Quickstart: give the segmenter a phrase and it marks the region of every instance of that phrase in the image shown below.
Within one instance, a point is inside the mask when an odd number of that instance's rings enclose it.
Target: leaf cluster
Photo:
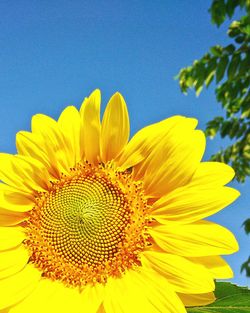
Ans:
[[[236,177],[238,181],[243,182],[246,177],[250,175],[250,139],[249,135],[250,131],[250,1],[234,0],[214,0],[209,11],[212,17],[212,22],[219,26],[227,17],[232,17],[233,13],[237,6],[245,8],[247,14],[238,21],[233,21],[228,30],[228,36],[234,41],[225,47],[218,45],[211,47],[209,52],[204,55],[201,59],[195,60],[191,66],[181,69],[178,75],[179,82],[182,92],[187,93],[188,90],[193,88],[198,96],[204,87],[208,87],[214,80],[216,84],[216,98],[225,111],[225,116],[216,117],[207,124],[206,133],[212,139],[218,132],[222,138],[227,137],[236,142],[212,156],[212,159],[228,163],[232,165],[236,172]]]
[[[217,0],[213,1],[209,11],[211,15],[211,19],[212,23],[218,25],[216,26],[220,26],[226,19],[227,18],[231,19],[233,16],[236,8],[238,7],[242,8],[246,7],[248,11],[249,10],[250,4],[248,0],[226,0],[228,1],[220,0]]]
[[[244,182],[247,176],[250,176],[250,0],[213,0],[209,11],[211,15],[212,23],[219,27],[227,18],[232,19],[236,9],[240,9],[245,14],[238,20],[232,22],[228,29],[227,33],[231,43],[225,46],[217,45],[213,46],[201,59],[195,60],[191,66],[181,69],[178,75],[179,83],[182,92],[186,94],[189,89],[194,89],[197,97],[204,88],[208,88],[213,81],[215,84],[215,91],[217,102],[224,108],[225,115],[216,117],[207,123],[206,134],[208,137],[213,138],[218,134],[223,138],[228,137],[232,143],[227,148],[223,148],[211,157],[212,160],[231,164],[236,173],[236,179],[240,182]],[[242,266],[242,271],[245,270],[247,275],[250,276],[250,257]],[[245,232],[250,234],[250,218],[244,222]]]

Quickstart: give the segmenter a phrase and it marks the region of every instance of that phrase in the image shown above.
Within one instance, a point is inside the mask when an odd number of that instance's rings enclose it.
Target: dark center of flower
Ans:
[[[105,282],[109,276],[119,276],[128,268],[140,265],[138,254],[149,244],[146,228],[149,221],[147,215],[147,203],[145,199],[141,183],[135,182],[131,179],[131,174],[115,172],[110,168],[101,166],[97,168],[87,164],[72,170],[72,175],[65,177],[59,181],[53,182],[47,193],[38,193],[37,202],[25,226],[28,234],[26,245],[31,252],[30,261],[42,271],[43,275],[54,280],[58,279],[69,285],[76,285],[81,286],[88,283]]]

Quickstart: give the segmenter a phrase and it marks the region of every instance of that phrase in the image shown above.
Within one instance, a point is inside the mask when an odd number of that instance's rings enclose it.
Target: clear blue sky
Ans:
[[[133,133],[148,124],[175,114],[197,117],[200,122],[199,127],[203,130],[207,121],[221,112],[214,95],[213,88],[196,99],[193,93],[187,96],[181,94],[177,82],[173,79],[179,70],[204,54],[210,46],[219,43],[223,44],[227,42],[225,26],[218,29],[210,24],[210,17],[207,11],[210,5],[210,0],[196,1],[192,0],[118,1],[102,0],[82,1],[83,0],[67,1],[1,0],[0,5],[1,18],[0,23],[0,151],[15,153],[15,132],[29,129],[31,116],[37,113],[44,113],[56,118],[66,105],[71,104],[79,106],[84,97],[96,88],[101,88],[104,104],[115,91],[120,91],[126,99],[131,117],[131,129]],[[240,266],[250,253],[250,237],[246,236],[241,226],[242,222],[250,215],[249,181],[244,185],[232,184],[241,191],[242,196],[236,203],[211,219],[226,226],[234,232],[240,244],[240,252],[227,258],[235,272],[234,282],[244,285],[250,285],[250,280],[240,273]],[[206,159],[224,143],[218,139],[207,143]]]

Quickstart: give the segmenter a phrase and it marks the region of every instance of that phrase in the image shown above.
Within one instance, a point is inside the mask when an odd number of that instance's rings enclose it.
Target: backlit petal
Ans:
[[[218,256],[211,256],[207,257],[204,257],[188,258],[192,261],[198,264],[200,264],[204,266],[208,269],[215,279],[228,279],[233,277],[233,272],[229,265],[227,263],[222,257]]]
[[[1,165],[0,170],[0,179],[7,184],[20,190],[24,192],[28,192],[36,190],[43,191],[47,189],[47,185],[49,178],[47,170],[40,162],[34,159],[28,157],[20,156],[13,156],[15,155],[0,153],[0,161]]]
[[[23,231],[21,231],[21,228],[15,227],[0,227],[0,251],[1,251],[14,248],[21,244],[26,237]]]
[[[13,211],[2,209],[0,207],[0,226],[11,226],[16,225],[22,222],[26,219],[27,219],[27,215],[25,213]]]
[[[204,134],[200,131],[193,131],[181,125],[182,126],[174,128],[162,141],[155,150],[151,157],[149,157],[147,166],[140,175],[142,175],[145,171],[145,177],[143,178],[147,194],[158,197],[164,195],[169,192],[178,187],[180,187],[189,183],[202,158],[205,147],[205,139]]]
[[[80,112],[82,120],[83,141],[81,145],[84,145],[85,154],[85,158],[90,162],[96,164],[100,161],[100,134],[101,130],[100,113],[101,95],[99,90],[95,90],[89,97],[85,99],[81,107]]]
[[[200,221],[195,223],[182,225],[175,223],[164,225],[156,226],[148,230],[157,244],[167,252],[179,255],[192,257],[201,256],[206,256],[224,254],[230,254],[236,252],[238,249],[238,244],[233,234],[225,228],[217,224],[206,221]]]
[[[129,313],[134,312],[157,313],[161,312],[176,313],[184,313],[186,312],[184,307],[173,291],[171,287],[164,278],[152,270],[145,268],[141,273],[131,270],[126,272],[122,279],[109,279],[105,289],[106,292],[104,302],[104,306],[106,313]]]
[[[21,131],[17,133],[16,138],[16,145],[19,156],[20,155],[31,157],[41,162],[48,170],[52,176],[57,177],[57,171],[54,166],[51,162],[46,150],[45,146],[44,141],[41,135],[25,131]]]
[[[101,137],[101,158],[104,163],[115,158],[122,150],[128,141],[129,135],[129,118],[126,104],[121,94],[115,93],[111,98],[105,110],[104,115],[102,120]]]
[[[180,116],[174,116],[157,123],[148,126],[142,129],[135,134],[126,146],[121,154],[117,159],[117,164],[120,168],[124,170],[132,167],[144,160],[150,155],[165,136],[175,125],[184,122],[187,118]],[[194,126],[195,127],[197,123],[195,121]],[[143,163],[140,165],[143,166]]]
[[[31,210],[34,206],[34,198],[30,195],[14,189],[8,188],[8,186],[4,184],[0,184],[0,209],[9,210],[19,212],[25,212]]]
[[[201,185],[200,186],[192,185],[187,185],[187,186],[176,189],[160,199],[153,204],[153,215],[156,220],[164,224],[169,222],[167,221],[175,221],[179,223],[190,223],[211,215],[219,211],[230,204],[238,198],[239,192],[233,188],[225,187],[210,188],[206,189]]]
[[[37,285],[40,278],[41,274],[38,270],[29,265],[27,265],[24,269],[16,274],[4,279],[0,279],[0,288],[1,292],[0,303],[0,309],[4,309],[17,303],[22,300],[26,297],[34,290]]]
[[[26,265],[29,259],[29,253],[27,249],[22,245],[19,245],[18,247],[0,252],[0,280],[7,277],[12,275],[15,274],[23,269]]]
[[[80,161],[82,157],[83,152],[81,148],[81,139],[80,135],[81,129],[81,122],[80,115],[77,109],[73,106],[68,106],[61,114],[59,118],[58,123],[64,135],[67,148],[67,153],[70,154],[70,162],[72,167]]]
[[[35,307],[35,311],[39,313],[56,313],[54,312],[66,313],[70,312],[75,313],[80,313],[84,312],[84,307],[81,303],[80,295],[77,289],[67,288],[64,284],[46,279],[41,279],[37,285],[37,288],[25,299],[10,310],[10,313],[33,313]]]
[[[42,145],[41,147],[49,160],[52,168],[50,171],[55,171],[58,178],[60,177],[62,172],[64,173],[68,173],[70,168],[72,165],[70,161],[72,156],[67,153],[67,148],[66,140],[60,127],[57,122],[53,119],[45,115],[41,114],[37,114],[32,117],[32,133],[36,134],[42,138]]]
[[[83,291],[81,294],[81,302],[85,310],[89,313],[96,313],[97,311],[104,299],[104,286],[101,284],[97,284],[94,286],[87,286]]]
[[[148,260],[151,267],[165,277],[172,286],[174,290],[178,292],[199,293],[204,293],[213,291],[215,287],[212,275],[209,272],[205,267],[180,256],[164,253],[152,251],[146,251],[142,254]]]
[[[226,164],[217,162],[201,162],[198,166],[196,171],[193,176],[190,185],[194,186],[198,186],[202,188],[206,188],[211,187],[213,188],[225,185],[226,184],[232,180],[235,175],[235,173],[232,167]]]

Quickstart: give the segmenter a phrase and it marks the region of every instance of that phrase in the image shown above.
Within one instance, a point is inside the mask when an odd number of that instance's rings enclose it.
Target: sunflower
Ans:
[[[79,112],[74,106],[68,106],[62,113],[57,121],[40,113],[32,118],[31,132],[21,131],[16,136],[17,155],[0,153],[0,312],[19,313],[48,312],[97,313],[111,313],[181,313],[186,312],[185,306],[199,306],[214,302],[214,279],[232,278],[232,272],[228,264],[219,256],[237,251],[238,245],[232,233],[218,224],[202,219],[215,213],[231,203],[238,197],[239,192],[225,185],[235,176],[232,168],[224,164],[215,162],[201,162],[205,146],[204,134],[199,130],[195,130],[197,120],[177,115],[142,129],[129,141],[129,120],[127,108],[123,98],[118,92],[112,96],[100,122],[100,90],[95,90],[83,103]]]

